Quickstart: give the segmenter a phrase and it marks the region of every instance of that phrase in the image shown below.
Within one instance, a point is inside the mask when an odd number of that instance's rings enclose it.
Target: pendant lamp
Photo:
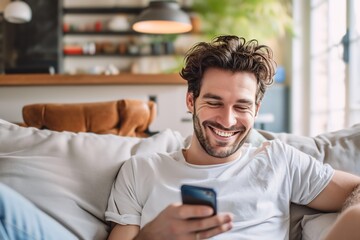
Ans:
[[[11,23],[15,23],[19,24],[28,22],[31,20],[32,14],[31,9],[27,3],[23,1],[17,0],[11,2],[5,7],[4,12],[4,19]]]
[[[179,5],[176,1],[150,1],[149,6],[141,12],[139,16],[136,19],[132,26],[133,30],[138,32],[152,34],[172,34],[183,33],[191,31],[192,27],[189,15],[182,11]]]

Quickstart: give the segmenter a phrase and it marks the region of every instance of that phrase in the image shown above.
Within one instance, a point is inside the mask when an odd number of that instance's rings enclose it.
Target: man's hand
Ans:
[[[158,215],[155,219],[144,226],[135,239],[136,240],[151,240],[155,239],[160,240],[164,239],[165,240],[171,239],[178,240],[195,240],[207,238],[214,236],[232,229],[232,214],[227,213],[218,214],[212,217],[213,211],[209,206],[206,206],[173,204],[170,205]]]

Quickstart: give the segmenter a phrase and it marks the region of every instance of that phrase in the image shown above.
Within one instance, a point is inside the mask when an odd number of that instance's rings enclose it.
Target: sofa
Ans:
[[[121,165],[131,156],[135,154],[150,152],[170,152],[185,147],[189,142],[190,136],[182,136],[179,132],[168,129],[146,138],[123,136],[112,134],[100,134],[85,132],[56,131],[14,124],[0,119],[0,182],[11,187],[33,202],[38,207],[59,222],[73,233],[80,239],[106,239],[110,226],[103,220],[111,187]],[[262,130],[252,130],[247,142],[256,145],[268,140],[278,138],[300,150],[310,154],[320,161],[331,164],[334,168],[360,174],[359,150],[360,146],[360,124],[334,132],[321,134],[315,137],[306,137],[283,133],[274,133]],[[320,213],[303,206],[291,205],[291,216],[290,239],[319,239],[336,217],[337,213]]]

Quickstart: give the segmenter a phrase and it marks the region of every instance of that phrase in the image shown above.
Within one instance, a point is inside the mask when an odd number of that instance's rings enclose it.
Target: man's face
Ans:
[[[256,91],[257,87],[255,74],[245,72],[235,72],[214,68],[209,68],[204,74],[199,97],[194,101],[192,93],[187,93],[187,104],[188,108],[193,114],[194,128],[195,134],[201,146],[209,155],[219,158],[225,158],[230,156],[234,153],[241,147],[254,123],[254,119],[257,113],[259,106],[255,104]]]

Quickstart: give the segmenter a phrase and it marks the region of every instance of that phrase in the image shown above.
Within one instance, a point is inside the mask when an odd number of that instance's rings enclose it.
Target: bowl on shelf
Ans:
[[[108,21],[108,27],[107,25],[108,30],[113,31],[126,31],[130,29],[130,25],[128,20],[126,16],[122,15],[117,15],[110,19],[109,23]]]

